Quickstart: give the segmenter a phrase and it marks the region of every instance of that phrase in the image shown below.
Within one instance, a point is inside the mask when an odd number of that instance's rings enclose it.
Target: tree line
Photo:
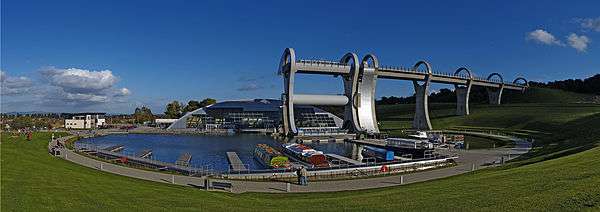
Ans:
[[[206,106],[216,103],[216,100],[211,98],[207,98],[201,101],[191,100],[185,105],[177,101],[172,101],[166,105],[164,115],[161,116],[165,118],[175,119],[179,118],[187,113]],[[143,123],[149,121],[153,121],[156,116],[152,112],[150,108],[143,106],[141,107],[136,107],[134,112],[133,117],[136,123]]]
[[[530,82],[530,86],[539,87],[558,89],[573,92],[600,95],[600,73],[593,76],[585,79],[571,79],[549,82],[545,83],[541,82]]]
[[[548,82],[548,83],[531,81],[529,83],[530,87],[534,87],[558,89],[573,92],[600,95],[600,73],[585,79],[571,79]],[[432,93],[428,97],[431,102],[446,102],[450,103],[456,101],[456,95],[454,91],[446,88],[438,90],[440,91]],[[380,100],[376,100],[376,104],[384,105],[401,104],[415,104],[415,94],[411,96],[404,97],[388,96],[390,97],[383,96]],[[468,100],[472,103],[484,103],[488,101],[488,95],[485,87],[473,86]],[[509,96],[513,95],[514,92],[512,92],[505,90],[504,92],[503,99],[510,100]]]

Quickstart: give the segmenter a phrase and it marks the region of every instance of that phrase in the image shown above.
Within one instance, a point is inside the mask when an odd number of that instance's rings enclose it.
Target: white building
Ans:
[[[89,129],[98,128],[106,124],[105,118],[104,117],[105,113],[78,113],[80,114],[76,114],[71,118],[69,119],[65,119],[65,128],[68,129]]]
[[[164,128],[166,128],[178,120],[179,119],[155,119],[155,123],[157,127]]]

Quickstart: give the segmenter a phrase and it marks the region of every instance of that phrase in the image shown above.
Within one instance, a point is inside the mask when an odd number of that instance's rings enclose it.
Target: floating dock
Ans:
[[[122,145],[113,145],[115,146],[111,146],[104,149],[104,150],[112,152],[119,152],[123,150],[124,148],[124,146]]]
[[[339,160],[345,162],[349,164],[356,165],[364,165],[365,163],[349,158],[340,155],[334,154],[326,154],[326,156]]]
[[[135,155],[138,157],[143,158],[147,158],[151,156],[152,154],[152,150],[150,149],[146,149],[144,150],[143,150],[137,154]]]
[[[178,159],[175,163],[176,165],[185,166],[189,166],[192,156],[191,154],[186,152],[186,153],[181,154]]]
[[[246,166],[244,165],[239,157],[236,152],[226,152],[227,157],[230,164],[230,167],[232,171],[246,171],[248,170]]]

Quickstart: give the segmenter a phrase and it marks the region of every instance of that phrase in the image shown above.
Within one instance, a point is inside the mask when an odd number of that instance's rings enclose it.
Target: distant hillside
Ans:
[[[574,103],[589,102],[600,103],[595,95],[591,94],[587,94],[571,92],[557,89],[535,87],[531,87],[523,93],[519,91],[506,90],[502,97],[502,103]]]
[[[559,89],[567,91],[600,95],[600,73],[593,76],[582,80],[580,79],[573,79],[561,80],[550,82],[545,83],[541,82],[529,82],[530,86],[535,87],[539,87]]]

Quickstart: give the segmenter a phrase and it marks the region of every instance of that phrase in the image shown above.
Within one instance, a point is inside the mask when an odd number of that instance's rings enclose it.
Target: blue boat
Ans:
[[[381,159],[386,161],[390,161],[394,160],[394,152],[389,150],[384,149],[370,146],[364,146],[363,150],[362,151],[363,156],[368,157],[375,157],[373,158]]]

